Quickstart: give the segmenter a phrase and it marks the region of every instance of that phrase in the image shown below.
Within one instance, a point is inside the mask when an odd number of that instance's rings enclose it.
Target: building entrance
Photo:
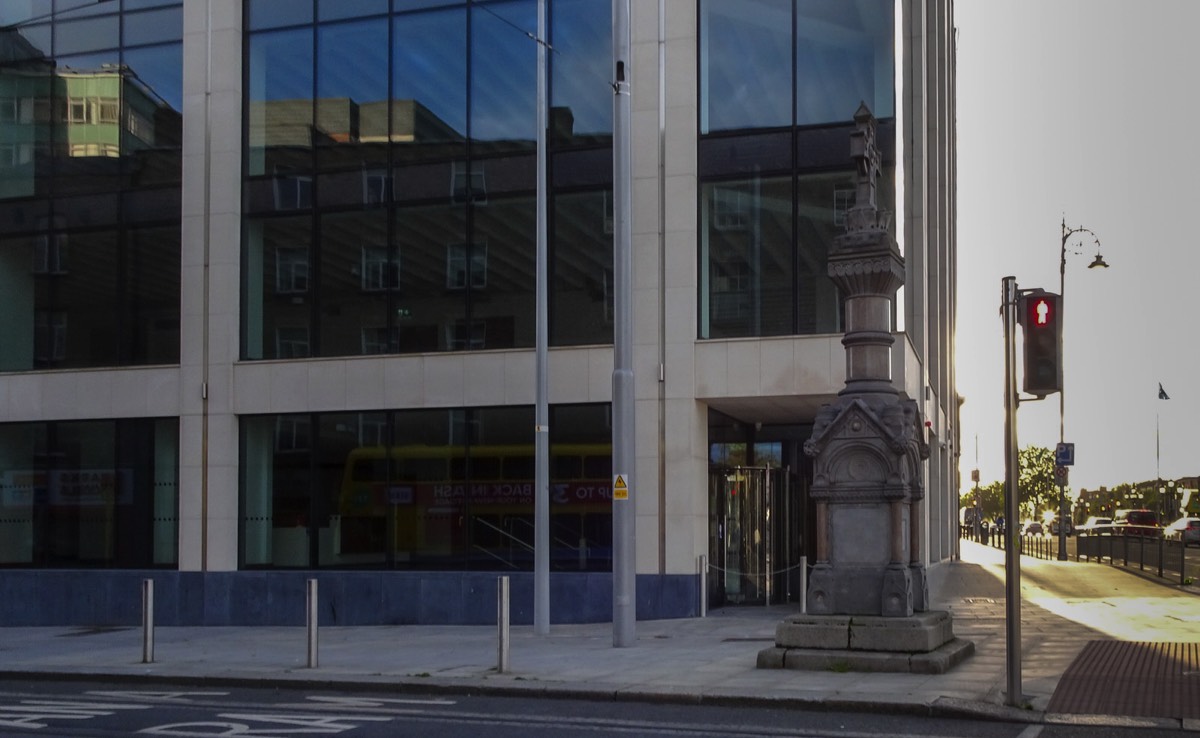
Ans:
[[[801,556],[803,552],[802,504],[798,496],[794,476],[787,467],[714,466],[709,471],[709,539],[708,606],[737,605],[767,605],[799,600]]]

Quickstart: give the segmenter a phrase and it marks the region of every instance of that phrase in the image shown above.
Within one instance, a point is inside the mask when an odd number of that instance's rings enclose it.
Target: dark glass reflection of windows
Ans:
[[[699,303],[701,338],[835,333],[843,330],[841,297],[827,274],[828,255],[835,238],[844,231],[846,211],[853,205],[853,174],[848,165],[848,137],[859,102],[865,102],[881,120],[879,138],[886,165],[880,188],[881,208],[895,200],[890,157],[894,157],[894,0],[868,0],[850,3],[837,0],[700,0],[699,91],[700,102],[698,156],[701,184],[698,207],[701,215]]]
[[[0,567],[49,568],[160,568],[176,566],[178,545],[178,421],[174,419],[123,419],[119,420],[0,424],[0,496],[5,512],[0,518]]]
[[[244,358],[269,358],[284,345],[271,337],[306,325],[311,356],[325,356],[526,347],[534,344],[536,208],[535,114],[536,45],[523,31],[536,31],[536,0],[473,3],[428,0],[374,0],[304,3],[250,0],[247,4],[246,138],[247,178],[243,186],[246,223],[243,324]],[[551,310],[551,344],[611,342],[611,207],[603,194],[611,188],[610,5],[606,0],[550,0],[550,33],[557,52],[549,62],[554,125],[549,178],[551,193],[586,202],[587,215],[559,223],[550,215],[551,289],[586,311]],[[273,246],[308,250],[307,289],[274,258]],[[381,214],[368,233],[339,235],[328,228],[331,219],[365,219],[366,211]],[[292,221],[309,234],[271,243],[272,221]]]
[[[533,408],[517,407],[249,416],[241,420],[240,540],[241,564],[244,568],[431,569],[530,571],[532,564],[535,461],[532,428]],[[551,568],[560,571],[607,571],[611,569],[611,424],[607,405],[572,405],[550,407]]]
[[[182,108],[182,4],[176,0],[130,0],[104,3],[1,3],[0,22],[9,25],[0,73],[0,269],[0,333],[8,337],[0,364],[7,371],[177,363],[179,355],[180,207]]]

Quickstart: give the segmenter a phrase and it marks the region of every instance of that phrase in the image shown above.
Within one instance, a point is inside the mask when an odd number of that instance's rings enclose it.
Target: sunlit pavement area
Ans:
[[[396,689],[414,691],[533,692],[608,698],[816,703],[826,706],[935,714],[984,713],[1032,722],[1095,719],[1046,710],[1066,672],[1090,641],[1200,644],[1200,598],[1195,587],[1163,585],[1107,565],[1022,558],[1021,667],[1024,710],[1007,706],[1004,552],[963,540],[960,559],[930,569],[933,604],[953,614],[955,634],[975,643],[976,655],[944,675],[756,669],[756,652],[773,643],[776,623],[799,606],[723,608],[700,618],[637,622],[635,646],[614,648],[612,624],[552,625],[550,636],[535,635],[532,626],[512,627],[509,670],[499,674],[496,626],[414,626],[324,627],[319,630],[318,666],[309,669],[306,630],[302,627],[173,627],[154,630],[154,663],[142,663],[142,628],[135,624],[114,628],[0,628],[0,678],[76,675],[115,681],[216,681]],[[1200,721],[1166,705],[1136,719],[1200,730]],[[1184,676],[1181,699],[1200,707],[1200,676]],[[1087,707],[1088,712],[1114,717],[1140,715],[1135,706],[1114,703],[1110,708]]]

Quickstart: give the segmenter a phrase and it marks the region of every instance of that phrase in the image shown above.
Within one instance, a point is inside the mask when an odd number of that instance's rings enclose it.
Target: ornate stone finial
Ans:
[[[877,181],[881,175],[881,153],[877,144],[877,120],[865,103],[861,103],[854,116],[856,128],[851,134],[851,159],[855,162],[857,173],[855,205],[848,211],[846,229],[849,235],[864,231],[887,231],[891,221],[891,212],[879,211],[877,199]]]

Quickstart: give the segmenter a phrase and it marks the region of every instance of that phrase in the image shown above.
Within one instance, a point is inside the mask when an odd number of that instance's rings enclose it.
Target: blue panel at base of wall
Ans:
[[[142,580],[154,580],[155,622],[159,626],[305,625],[306,580],[317,579],[320,625],[495,624],[498,574],[475,572],[349,572],[263,571],[217,572],[37,570],[4,570],[0,572],[0,627],[39,626],[138,626],[141,622]],[[555,623],[610,622],[612,618],[612,576],[606,573],[555,573],[550,578],[551,622]],[[696,575],[638,575],[636,581],[637,613],[638,620],[692,617],[698,615],[698,583]],[[510,618],[514,625],[533,623],[534,574],[525,572],[510,575]]]

